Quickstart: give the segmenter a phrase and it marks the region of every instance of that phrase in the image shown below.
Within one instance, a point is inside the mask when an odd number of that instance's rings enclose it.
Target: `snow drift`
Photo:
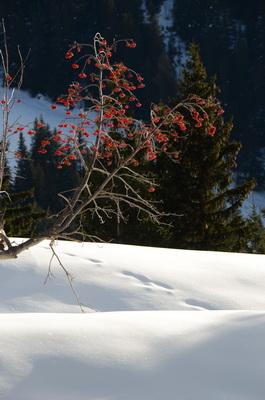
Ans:
[[[0,398],[6,400],[136,400],[169,400],[173,399],[190,400],[263,400],[265,391],[265,341],[265,279],[264,256],[162,249],[111,244],[102,244],[58,242],[56,252],[74,278],[73,284],[87,313],[81,313],[62,271],[55,261],[52,265],[53,277],[44,285],[51,255],[47,241],[22,254],[18,259],[2,262],[0,266]]]

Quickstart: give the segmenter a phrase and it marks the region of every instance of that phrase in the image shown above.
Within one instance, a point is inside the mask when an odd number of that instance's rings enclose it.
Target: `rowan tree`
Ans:
[[[154,161],[161,152],[172,158],[177,157],[178,136],[185,132],[187,136],[199,119],[211,137],[214,127],[209,123],[206,111],[196,99],[188,98],[171,107],[158,105],[151,105],[149,124],[132,116],[131,109],[136,110],[142,106],[137,96],[137,90],[145,88],[144,78],[118,60],[115,53],[118,46],[123,44],[127,49],[135,49],[136,43],[130,39],[109,43],[97,32],[93,44],[74,43],[67,51],[65,56],[74,72],[74,80],[69,86],[66,94],[61,95],[51,107],[55,113],[59,106],[65,107],[65,118],[50,137],[42,139],[37,150],[38,154],[45,157],[53,148],[58,161],[56,167],[58,171],[71,167],[74,162],[79,162],[83,171],[80,181],[77,186],[57,195],[64,201],[61,209],[47,216],[39,230],[21,244],[11,244],[2,226],[3,249],[0,253],[0,258],[15,258],[22,251],[48,238],[53,243],[55,239],[83,238],[82,227],[82,216],[88,213],[97,217],[101,223],[112,214],[124,220],[123,204],[148,215],[154,223],[159,224],[163,215],[149,196],[145,197],[139,187],[145,188],[146,195],[150,195],[155,192],[157,184],[149,177],[136,170],[144,157],[147,163]],[[8,105],[9,100],[4,99],[3,108],[7,126],[10,109]],[[25,125],[6,129],[10,134],[25,129]],[[5,81],[9,88],[13,78],[6,74]],[[91,241],[96,237],[92,230],[86,235]],[[36,129],[29,129],[28,134],[37,135]],[[197,118],[186,118],[196,113]],[[5,152],[0,154],[5,160]]]

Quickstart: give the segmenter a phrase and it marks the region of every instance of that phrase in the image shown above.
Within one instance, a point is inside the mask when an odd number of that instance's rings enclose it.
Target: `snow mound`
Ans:
[[[21,254],[18,259],[0,262],[0,400],[171,400],[263,400],[265,391],[265,340],[265,256],[241,254],[163,249],[112,244],[78,243],[61,241],[56,244],[55,251],[73,278],[73,285],[87,313],[82,313],[68,284],[64,273],[55,259],[51,265],[51,278],[44,284],[52,255],[48,241],[44,242]]]
[[[154,310],[265,310],[265,276],[264,255],[178,250],[113,244],[80,243],[61,241],[55,247],[56,253],[73,278],[73,284],[82,304],[97,311],[131,311]],[[1,262],[0,275],[1,288],[0,295],[0,312],[81,312],[67,282],[65,274],[54,258],[51,267],[52,275],[45,285],[50,260],[52,255],[48,240],[21,254],[18,259]]]
[[[0,321],[2,326],[0,335],[1,351],[0,376],[0,395],[6,400],[60,399],[71,400],[121,399],[125,400],[178,399],[218,400],[229,399],[263,399],[264,391],[265,313],[255,312],[195,312],[158,311],[152,312],[99,313],[84,315],[32,314],[2,315]]]

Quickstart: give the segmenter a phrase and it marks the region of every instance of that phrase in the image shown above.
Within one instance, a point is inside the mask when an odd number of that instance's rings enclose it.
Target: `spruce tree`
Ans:
[[[16,174],[13,185],[13,192],[19,192],[26,191],[33,188],[33,180],[32,165],[29,152],[25,143],[25,140],[22,132],[20,132],[18,146],[16,154],[17,160],[16,170]]]
[[[240,213],[240,209],[243,202],[255,185],[253,179],[238,186],[233,182],[233,173],[236,166],[236,158],[241,146],[240,143],[231,139],[232,121],[225,122],[220,108],[219,116],[207,109],[209,123],[216,127],[216,133],[210,136],[204,127],[191,128],[187,136],[180,141],[180,161],[175,163],[174,167],[165,160],[159,160],[158,168],[161,178],[161,193],[166,211],[178,214],[178,216],[172,218],[173,226],[170,245],[179,248],[230,251],[244,251],[242,240],[243,235],[247,233],[247,225]],[[192,95],[198,96],[203,99],[216,99],[218,89],[213,78],[208,78],[206,70],[201,59],[198,46],[193,43],[188,50],[189,59],[180,82],[178,95],[182,98]]]
[[[8,175],[4,183],[5,189],[9,194],[9,199],[5,199],[4,213],[5,229],[7,234],[12,236],[29,237],[31,236],[39,219],[44,216],[44,212],[37,207],[34,197],[33,181],[32,168],[31,163],[23,134],[20,132],[18,147],[16,153],[17,159],[16,174],[12,183]]]
[[[62,206],[63,200],[58,195],[59,193],[67,191],[77,187],[80,176],[78,170],[78,164],[74,161],[70,163],[70,165],[60,169],[57,168],[59,162],[61,158],[55,155],[60,145],[52,139],[56,134],[56,130],[52,133],[47,123],[46,125],[42,119],[35,121],[34,128],[35,133],[32,140],[31,153],[31,158],[34,172],[33,181],[34,179],[35,196],[37,203],[42,209],[52,212],[57,212]]]
[[[265,230],[264,225],[262,219],[262,215],[264,219],[265,213],[265,209],[261,210],[261,214],[259,214],[255,206],[253,206],[251,214],[249,218],[248,219],[248,235],[246,243],[247,245],[247,251],[250,253],[261,254],[265,254]]]
[[[4,218],[5,222],[5,229],[6,233],[10,236],[17,237],[31,237],[36,230],[38,225],[39,221],[46,216],[46,213],[38,207],[36,203],[34,198],[34,194],[33,190],[28,190],[24,192],[14,193],[10,193],[10,201],[6,203],[5,214]]]
[[[32,138],[31,153],[31,157],[34,174],[33,180],[34,178],[35,197],[38,205],[44,210],[53,209],[54,203],[56,199],[55,192],[56,192],[55,171],[54,151],[50,151],[52,135],[50,131],[49,126],[45,124],[42,118],[39,120],[35,120],[33,132],[36,132]],[[42,146],[45,141],[49,145]]]
[[[1,230],[4,226],[4,225],[6,218],[6,211],[11,202],[10,194],[12,186],[12,182],[10,170],[8,163],[6,158],[5,162],[5,166],[4,167],[5,171],[3,180],[0,195],[0,226]]]

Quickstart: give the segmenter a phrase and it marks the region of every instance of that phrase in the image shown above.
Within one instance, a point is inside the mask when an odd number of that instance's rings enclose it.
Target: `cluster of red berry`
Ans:
[[[52,139],[59,145],[54,154],[59,157],[58,168],[69,165],[83,154],[87,154],[109,167],[114,167],[114,164],[128,158],[128,164],[133,167],[137,167],[143,158],[149,161],[155,160],[160,152],[165,152],[174,159],[178,159],[179,153],[177,145],[180,139],[188,134],[189,130],[194,128],[203,129],[212,137],[216,132],[216,126],[209,122],[208,110],[219,116],[224,112],[219,104],[193,96],[174,107],[158,105],[153,106],[151,113],[151,124],[146,124],[133,119],[134,111],[130,108],[143,106],[134,92],[145,87],[144,78],[121,62],[112,62],[112,57],[118,42],[109,43],[99,34],[95,34],[93,50],[90,54],[81,54],[88,46],[76,43],[65,53],[65,59],[71,61],[71,67],[76,72],[75,81],[71,83],[65,96],[61,96],[57,99],[57,103],[65,107],[66,120],[60,124]],[[43,141],[39,152],[43,154],[47,152],[48,141]],[[136,44],[132,39],[124,41],[127,48],[135,48]],[[86,111],[75,112],[79,105],[86,103]],[[147,189],[150,193],[155,191],[154,186]],[[52,103],[51,107],[54,111],[58,106]],[[128,156],[129,149],[134,156]],[[27,134],[35,134],[32,129]]]

